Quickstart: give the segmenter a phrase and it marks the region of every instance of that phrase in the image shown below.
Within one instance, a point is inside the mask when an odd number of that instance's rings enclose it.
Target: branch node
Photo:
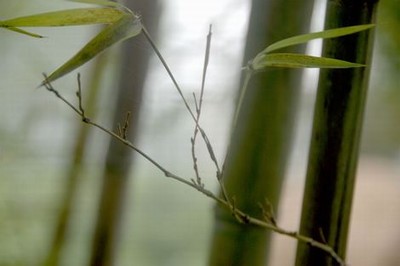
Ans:
[[[291,237],[308,244],[325,252],[333,258],[341,265],[345,265],[343,259],[338,255],[334,249],[327,244],[302,235],[297,232],[287,231],[277,226],[274,217],[273,211],[270,203],[266,202],[266,208],[260,204],[267,222],[253,217],[245,213],[236,207],[235,197],[230,199],[227,194],[224,184],[221,180],[223,175],[224,165],[221,171],[211,145],[204,131],[199,124],[199,119],[201,111],[202,99],[202,93],[200,96],[199,101],[195,100],[197,107],[196,106],[197,117],[194,116],[172,74],[158,50],[156,50],[157,54],[160,58],[171,77],[189,112],[196,122],[194,136],[191,140],[192,144],[192,152],[194,167],[196,174],[196,179],[186,179],[172,173],[167,170],[157,162],[144,152],[134,146],[133,144],[126,140],[129,123],[130,113],[128,112],[123,127],[118,126],[119,134],[114,133],[101,125],[91,121],[85,114],[82,104],[82,96],[81,89],[80,74],[78,74],[78,90],[76,94],[79,101],[79,107],[77,108],[67,100],[56,90],[52,86],[44,73],[45,80],[43,86],[66,104],[81,117],[82,121],[95,127],[121,142],[141,155],[158,169],[166,176],[191,187],[197,190],[206,196],[211,198],[229,210],[239,223],[253,225],[268,229],[280,234]],[[209,154],[217,169],[217,178],[222,191],[222,197],[220,198],[210,191],[205,189],[198,172],[197,159],[195,155],[194,149],[197,131],[200,131],[204,141],[205,141]],[[208,58],[211,35],[211,26],[208,40],[203,79],[205,78],[205,74],[208,62]],[[153,47],[155,47],[146,30],[144,28],[144,33],[149,40]],[[323,233],[322,238],[324,239]]]
[[[321,240],[321,242],[326,244],[328,243],[326,239],[325,235],[322,228],[320,227],[319,226],[318,230]]]
[[[117,128],[117,135],[123,139],[126,140],[128,139],[128,130],[130,125],[129,121],[130,121],[131,112],[128,111],[126,114],[125,121],[124,119],[124,124],[122,127],[120,123],[118,123]]]
[[[277,224],[274,212],[273,207],[270,201],[267,200],[269,199],[265,199],[265,203],[264,204],[260,203],[258,203],[258,205],[262,212],[262,215],[265,221],[275,226],[277,226]]]

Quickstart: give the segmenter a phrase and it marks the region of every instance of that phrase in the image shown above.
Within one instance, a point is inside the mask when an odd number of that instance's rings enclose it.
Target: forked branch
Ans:
[[[122,135],[114,132],[91,120],[85,113],[84,107],[82,105],[82,97],[80,77],[78,74],[78,89],[76,94],[80,105],[76,108],[72,103],[65,98],[48,82],[44,83],[44,87],[62,101],[76,113],[81,118],[82,122],[95,127],[127,146],[142,156],[154,166],[162,172],[165,176],[191,187],[206,196],[214,200],[224,207],[231,211],[232,214],[240,223],[259,226],[287,236],[308,244],[325,252],[333,258],[340,265],[346,265],[343,259],[328,245],[324,243],[302,235],[295,231],[289,231],[282,228],[277,225],[273,216],[273,214],[270,210],[266,210],[262,207],[264,214],[264,220],[253,217],[245,213],[236,207],[233,200],[228,198],[223,184],[220,177],[218,177],[219,183],[225,193],[222,199],[204,187],[204,184],[196,182],[190,181],[191,179],[184,178],[169,171],[149,155],[135,146]]]

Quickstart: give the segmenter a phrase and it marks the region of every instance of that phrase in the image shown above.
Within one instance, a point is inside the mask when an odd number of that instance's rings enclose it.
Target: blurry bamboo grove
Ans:
[[[45,89],[33,90],[40,80],[40,72],[54,69],[90,40],[92,32],[102,29],[77,27],[54,29],[37,29],[46,39],[33,40],[13,32],[0,31],[2,106],[0,132],[0,172],[2,177],[0,181],[0,265],[294,265],[297,240],[287,239],[292,245],[276,248],[279,241],[270,235],[270,231],[247,224],[250,215],[286,230],[287,235],[296,230],[333,249],[332,253],[298,242],[296,265],[338,265],[341,257],[353,265],[397,265],[400,261],[394,247],[400,240],[395,217],[400,204],[387,187],[384,194],[380,186],[399,187],[400,134],[398,78],[400,42],[396,29],[400,26],[400,2],[392,0],[370,1],[327,1],[326,28],[377,23],[375,37],[369,32],[333,39],[324,44],[323,55],[369,65],[365,68],[322,71],[318,88],[301,227],[299,228],[300,217],[288,216],[284,208],[286,199],[301,191],[305,173],[298,165],[306,161],[290,159],[301,148],[303,157],[307,157],[307,145],[290,140],[304,130],[303,120],[311,125],[313,94],[300,88],[302,73],[298,70],[268,70],[252,79],[242,100],[237,89],[245,79],[240,68],[270,43],[295,35],[309,32],[312,14],[324,4],[320,1],[306,1],[296,8],[296,1],[254,1],[203,2],[210,18],[196,19],[202,4],[179,1],[127,1],[126,6],[138,13],[171,68],[202,127],[193,131],[194,125],[150,45],[142,35],[110,49],[81,70],[82,95],[75,96],[78,85],[73,73],[51,84],[75,105],[81,99],[87,116],[113,131],[143,150],[171,172],[188,178],[189,186],[203,185],[218,196],[220,177],[226,190],[219,192],[231,211],[222,210],[218,204],[212,209],[214,203],[195,191],[162,177],[158,171],[115,139],[111,139],[88,125],[79,122],[79,118]],[[77,3],[40,1],[1,3],[0,20],[14,17],[83,6]],[[382,219],[375,228],[352,224],[362,203],[369,206],[367,220]],[[376,163],[380,169],[374,176],[355,178],[359,148],[362,152],[360,172]],[[213,36],[208,43],[208,69],[202,77],[206,30],[211,20],[213,24]],[[365,194],[366,202],[357,198],[357,184],[377,180],[371,194]],[[364,229],[359,235],[371,234],[371,242],[379,242],[382,248],[355,239],[351,232]],[[350,220],[353,184],[356,188],[354,214]],[[369,257],[356,251],[364,247],[374,248]],[[228,149],[227,163],[215,172],[213,165],[224,161]],[[237,102],[242,102],[237,122],[234,110]],[[284,184],[298,184],[288,195]],[[205,147],[201,142],[202,128],[207,132]],[[205,83],[204,98],[200,96],[201,78]],[[371,74],[369,97],[366,92],[369,70]],[[365,101],[366,107],[365,124],[361,133]],[[363,158],[375,158],[370,164],[363,163]],[[301,210],[301,195],[294,209]],[[243,17],[242,21],[232,23],[232,17]],[[209,159],[210,144],[216,157]],[[185,16],[192,7],[195,16]],[[371,68],[371,46],[375,42]],[[308,144],[311,133],[302,139]],[[350,243],[346,248],[350,226]],[[243,216],[235,208],[245,211]],[[348,49],[336,49],[342,45]]]

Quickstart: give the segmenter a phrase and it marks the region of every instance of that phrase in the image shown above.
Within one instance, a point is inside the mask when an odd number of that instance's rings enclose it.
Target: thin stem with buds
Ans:
[[[48,91],[53,93],[55,96],[61,100],[77,114],[81,117],[82,122],[95,127],[132,149],[143,157],[159,170],[167,177],[186,185],[198,191],[204,195],[214,200],[224,207],[231,211],[232,214],[240,223],[259,226],[271,230],[275,232],[298,240],[308,244],[325,252],[331,256],[338,264],[344,266],[346,265],[343,259],[328,245],[322,242],[317,241],[309,237],[304,236],[295,231],[289,231],[277,226],[274,219],[270,217],[266,218],[263,220],[250,216],[236,207],[234,200],[229,201],[227,197],[221,198],[205,188],[203,184],[192,182],[169,171],[143,151],[135,146],[121,135],[116,133],[93,121],[86,115],[82,103],[82,98],[80,77],[78,74],[78,92],[76,93],[79,103],[79,108],[76,107],[59,93],[49,82],[45,82],[44,86]],[[223,183],[219,182],[220,186],[225,190]],[[47,80],[46,75],[44,80]],[[269,217],[272,212],[269,212]]]
[[[196,95],[194,92],[193,94],[196,110],[196,121],[195,119],[196,125],[194,131],[193,136],[191,139],[192,150],[191,148],[192,153],[193,167],[196,177],[196,178],[195,182],[200,185],[203,185],[201,179],[199,172],[197,161],[198,161],[196,154],[195,147],[197,136],[199,131],[198,127],[202,109],[203,97],[204,95],[205,83],[207,71],[209,59],[211,43],[212,31],[212,27],[210,24],[209,32],[207,38],[205,57],[204,59],[202,79],[199,100],[197,101]]]
[[[183,102],[187,110],[194,121],[196,126],[200,132],[209,152],[210,156],[218,170],[217,171],[217,176],[221,176],[219,165],[214,153],[210,145],[210,142],[205,131],[201,127],[198,120],[189,105],[188,102],[184,96],[182,90],[179,85],[169,66],[145,27],[143,25],[142,31],[153,49],[160,60],[163,66],[167,72],[173,83]],[[205,61],[205,65],[208,65],[208,58],[207,54],[210,48],[208,46]],[[208,37],[208,42],[212,41],[211,40],[211,26],[210,29],[210,34]],[[201,108],[202,99],[201,98],[199,104],[197,108]],[[207,68],[205,68],[203,72],[204,73],[206,72]],[[205,80],[205,73],[203,76],[203,80]]]

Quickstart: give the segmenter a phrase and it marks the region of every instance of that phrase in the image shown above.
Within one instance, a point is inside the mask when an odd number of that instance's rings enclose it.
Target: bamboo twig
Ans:
[[[226,198],[221,198],[217,196],[202,185],[192,182],[169,171],[145,152],[135,146],[129,141],[118,134],[91,120],[85,113],[82,103],[82,95],[80,87],[80,77],[78,74],[78,91],[77,95],[79,102],[79,107],[77,108],[65,98],[48,82],[44,82],[44,87],[62,101],[76,113],[81,118],[82,122],[95,127],[132,149],[143,157],[163,173],[167,177],[186,185],[198,191],[204,195],[214,200],[226,208],[229,209],[239,222],[246,224],[259,226],[273,231],[282,235],[284,235],[308,244],[325,252],[331,256],[339,265],[344,266],[346,265],[344,261],[333,249],[333,248],[326,244],[315,240],[309,237],[301,235],[296,231],[289,231],[282,228],[273,223],[250,216],[239,209],[234,205],[234,200],[230,201]],[[225,190],[224,185],[220,183],[221,188]],[[45,80],[47,80],[45,73],[44,75]]]
[[[210,150],[210,142],[205,132],[201,127],[198,120],[189,105],[188,102],[184,96],[182,90],[177,81],[166,61],[148,32],[144,26],[143,26],[142,30],[146,38],[157,55],[172,81],[184,104],[187,110],[194,121],[196,126],[200,132],[204,141],[205,141],[210,156],[217,168],[217,176],[221,176],[219,164],[217,160],[211,147]],[[203,80],[205,80],[205,74],[204,74],[207,70],[209,56],[208,54],[210,49],[209,45],[211,41],[211,28],[210,26],[209,35],[207,38],[207,43],[206,54],[203,73]],[[200,99],[199,106],[195,108],[201,108],[200,103],[201,105],[202,99]],[[204,89],[201,90],[204,91]]]
[[[196,118],[192,110],[183,94],[182,90],[177,82],[175,77],[170,69],[170,68],[164,58],[155,44],[155,43],[148,32],[144,26],[143,25],[142,31],[144,34],[146,38],[155,52],[157,56],[166,70],[175,87],[179,94],[187,110],[195,122]]]
[[[196,121],[195,119],[196,124],[193,135],[191,139],[191,144],[192,148],[191,151],[193,163],[193,167],[196,177],[196,183],[200,185],[203,185],[199,172],[197,161],[198,161],[196,154],[195,146],[197,137],[199,131],[199,127],[198,127],[202,109],[203,97],[204,95],[205,83],[207,71],[209,59],[211,43],[212,31],[212,27],[210,24],[209,32],[207,38],[206,48],[204,61],[203,68],[202,80],[201,84],[200,95],[199,99],[197,102],[196,94],[194,92],[193,94],[196,110]]]

